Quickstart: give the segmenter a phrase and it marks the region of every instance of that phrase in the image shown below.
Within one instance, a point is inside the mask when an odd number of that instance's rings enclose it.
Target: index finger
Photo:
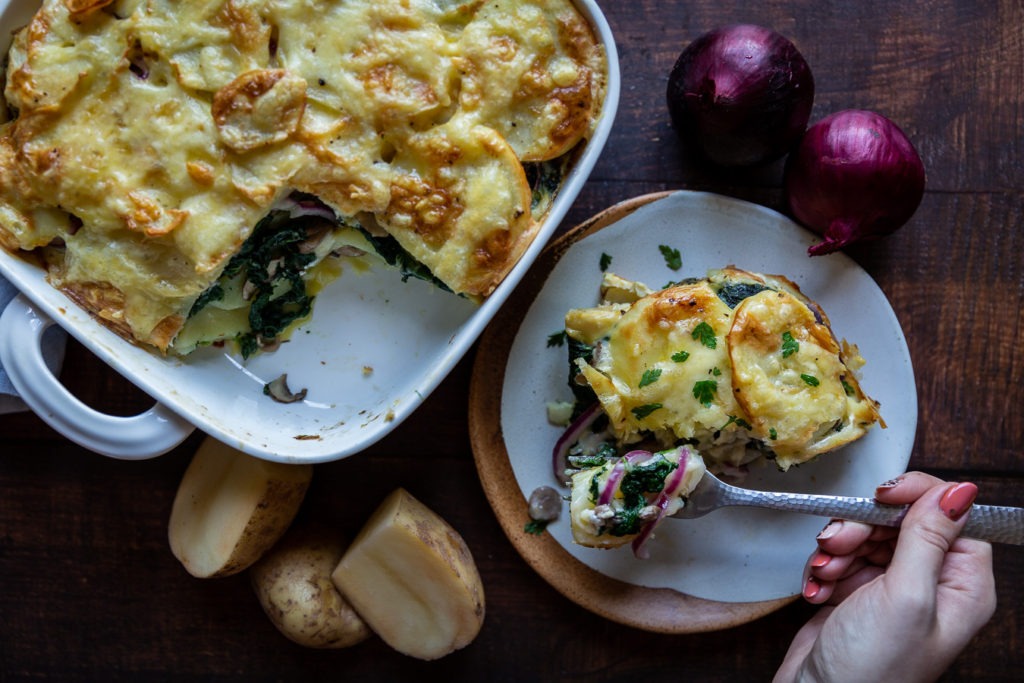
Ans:
[[[937,477],[918,471],[910,471],[876,487],[875,498],[880,502],[893,505],[900,505],[911,504],[917,500],[929,490],[945,481]]]
[[[912,506],[902,524],[889,570],[897,585],[934,592],[945,556],[956,539],[965,521],[962,511],[959,516],[951,516],[951,510],[943,509],[947,494],[957,489],[961,498],[971,496],[958,504],[969,507],[978,489],[972,484],[956,484],[943,482],[927,490]]]

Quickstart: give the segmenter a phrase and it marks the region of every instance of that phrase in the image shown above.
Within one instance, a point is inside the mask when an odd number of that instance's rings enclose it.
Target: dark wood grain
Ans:
[[[131,463],[109,460],[70,444],[28,412],[0,417],[0,681],[188,680],[231,681],[330,680],[573,681],[768,680],[797,629],[815,610],[803,602],[726,632],[675,636],[651,634],[605,621],[566,600],[528,567],[507,541],[487,505],[471,458],[466,418],[472,352],[411,418],[364,454],[318,467],[302,514],[332,519],[340,534],[353,534],[373,506],[396,485],[405,486],[463,533],[479,564],[487,595],[487,617],[481,635],[468,648],[429,664],[397,655],[375,638],[344,652],[303,650],[281,637],[264,617],[244,576],[202,582],[187,575],[166,547],[166,524],[177,483],[201,434],[157,460]],[[623,76],[622,103],[607,149],[564,224],[564,229],[619,201],[650,192],[681,188],[717,191],[784,210],[780,164],[753,171],[708,170],[681,147],[669,125],[664,99],[666,76],[683,45],[712,26],[742,21],[774,26],[793,40],[811,63],[818,90],[812,119],[846,108],[870,108],[892,117],[916,143],[928,171],[927,196],[909,225],[882,242],[849,250],[887,294],[907,334],[917,379],[920,420],[911,465],[951,479],[971,479],[981,486],[981,502],[1024,506],[1024,214],[1024,5],[1017,0],[908,2],[645,0],[601,3],[618,40]],[[1024,556],[1020,548],[996,547],[995,560],[999,605],[996,615],[945,676],[948,681],[1019,681],[1024,645],[1019,605],[1024,601]],[[110,412],[129,415],[148,406],[151,400],[73,343],[62,378],[83,399]]]

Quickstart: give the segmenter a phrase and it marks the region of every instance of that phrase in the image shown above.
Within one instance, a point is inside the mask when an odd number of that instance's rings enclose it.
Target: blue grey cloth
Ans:
[[[55,325],[44,333],[43,340],[43,354],[49,368],[54,374],[58,373],[63,361],[67,335]],[[20,399],[5,370],[0,363],[0,414],[23,411],[28,409],[25,403]],[[17,289],[0,275],[0,313],[4,310],[12,299],[18,294]]]

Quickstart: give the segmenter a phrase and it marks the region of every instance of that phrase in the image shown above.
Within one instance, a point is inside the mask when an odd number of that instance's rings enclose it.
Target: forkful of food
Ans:
[[[700,454],[687,445],[656,452],[635,449],[621,457],[575,471],[571,476],[570,515],[573,540],[587,547],[612,548],[630,543],[636,557],[648,557],[647,544],[657,526],[667,519],[695,519],[723,507],[754,507],[843,519],[890,527],[899,527],[910,506],[884,504],[870,498],[865,498],[754,490],[728,484],[708,471]],[[962,532],[964,536],[991,542],[1024,545],[1024,509],[1004,506],[974,505]]]

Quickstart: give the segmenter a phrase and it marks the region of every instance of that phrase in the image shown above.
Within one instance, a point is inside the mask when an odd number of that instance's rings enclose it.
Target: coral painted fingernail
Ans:
[[[811,559],[810,562],[811,567],[820,568],[825,566],[832,560],[832,556],[826,553],[818,551]]]
[[[975,484],[968,482],[963,483],[959,483],[949,488],[942,496],[939,503],[940,507],[947,517],[954,521],[959,520],[969,509],[973,503],[979,490]]]
[[[803,592],[803,596],[808,600],[812,599],[820,592],[821,586],[814,577],[808,577]]]
[[[830,538],[840,531],[843,524],[841,520],[832,520],[829,524],[825,526],[821,532],[817,536],[817,540],[824,540]]]

